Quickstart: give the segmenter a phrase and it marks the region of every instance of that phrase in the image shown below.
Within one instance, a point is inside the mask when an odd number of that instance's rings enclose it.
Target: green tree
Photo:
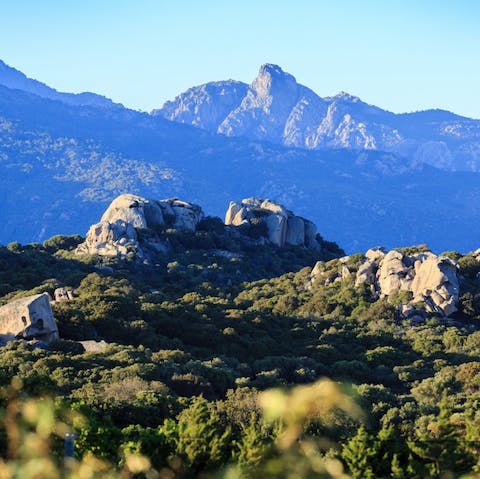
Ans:
[[[451,401],[445,389],[439,405],[439,411],[437,417],[424,428],[417,430],[415,439],[409,443],[410,448],[426,465],[429,471],[430,477],[435,478],[443,477],[447,474],[459,475],[470,471],[472,466],[476,463],[474,459],[465,447],[459,426],[452,421],[452,410]]]
[[[186,460],[188,466],[196,473],[205,470],[211,469],[227,461],[231,454],[231,430],[222,420],[214,403],[210,403],[201,396],[195,399],[190,406],[180,413],[178,420],[178,430],[177,453]]]
[[[345,462],[352,475],[353,479],[375,479],[375,475],[373,469],[373,462],[376,456],[376,451],[374,445],[374,439],[372,435],[365,430],[364,426],[360,426],[355,436],[350,439],[342,448],[341,457]]]

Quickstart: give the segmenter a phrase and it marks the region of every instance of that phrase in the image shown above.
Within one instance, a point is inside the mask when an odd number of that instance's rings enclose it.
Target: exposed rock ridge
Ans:
[[[246,94],[248,89],[248,85],[244,83],[232,80],[227,81],[213,82],[188,89],[186,92],[179,95],[172,101],[167,101],[164,105],[161,110],[153,110],[152,115],[160,115],[170,120],[191,125],[207,130],[216,132],[219,124],[223,122],[230,112],[239,106]]]

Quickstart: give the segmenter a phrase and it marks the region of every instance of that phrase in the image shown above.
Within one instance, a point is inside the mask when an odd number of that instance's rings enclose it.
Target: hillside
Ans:
[[[84,92],[79,94],[75,94],[60,92],[34,79],[29,78],[23,73],[9,66],[0,59],[0,84],[10,89],[19,90],[33,94],[43,98],[54,100],[64,103],[77,106],[96,106],[106,108],[110,108],[121,107],[121,105],[113,103],[110,99],[94,93],[88,92]]]
[[[304,477],[315,477],[322,462],[316,462],[296,443],[308,443],[323,459],[340,461],[354,477],[391,477],[397,470],[409,470],[410,477],[437,477],[449,471],[457,476],[478,466],[478,385],[480,265],[478,256],[450,252],[438,259],[422,247],[403,248],[386,254],[377,249],[348,257],[334,244],[323,240],[315,247],[273,244],[272,230],[258,225],[273,225],[268,216],[295,217],[271,203],[254,203],[257,212],[240,225],[225,225],[217,218],[203,218],[191,203],[175,204],[124,195],[111,204],[99,223],[90,228],[86,242],[97,247],[97,254],[83,250],[84,237],[58,236],[36,245],[0,247],[0,302],[4,304],[18,298],[62,288],[73,291],[72,298],[58,299],[53,306],[61,339],[46,345],[18,340],[0,348],[1,384],[8,385],[13,375],[21,376],[25,395],[52,394],[71,410],[81,412],[88,420],[76,423],[76,454],[93,453],[118,465],[128,450],[150,456],[152,468],[168,470],[171,477],[195,477],[229,462],[238,463],[247,477],[279,477],[271,468],[305,467]],[[348,397],[327,381],[297,392],[305,402],[326,390],[343,410],[332,408],[308,418],[299,425],[286,415],[284,425],[295,440],[286,446],[280,423],[270,423],[260,415],[263,389],[309,384],[323,377],[352,384]],[[130,235],[138,241],[136,249],[127,248],[127,254],[106,248],[105,243],[128,244],[115,236],[97,237],[100,224],[121,226],[131,224]],[[421,287],[436,277],[439,295],[453,294],[457,310],[429,310],[432,286]],[[195,223],[188,222],[190,208],[197,212]],[[351,404],[352,398],[364,410],[362,415]],[[449,453],[436,456],[434,450],[448,448]],[[169,246],[164,250],[153,247],[161,242]],[[303,407],[304,402],[294,402],[291,407]],[[327,470],[324,477],[338,477]]]

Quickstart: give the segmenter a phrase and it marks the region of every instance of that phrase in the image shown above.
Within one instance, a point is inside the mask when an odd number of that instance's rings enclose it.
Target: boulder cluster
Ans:
[[[310,221],[295,215],[280,204],[267,199],[249,198],[243,200],[239,203],[231,201],[225,216],[225,224],[243,227],[247,230],[254,228],[266,234],[266,238],[272,243],[280,247],[287,245],[293,245],[304,246],[310,248],[319,248],[320,246],[317,240],[317,227]]]
[[[85,242],[79,245],[77,249],[77,254],[97,254],[103,256],[109,256],[126,257],[130,252],[140,257],[144,256],[140,242],[141,233],[146,231],[155,233],[167,228],[172,228],[182,231],[194,231],[204,215],[202,209],[197,205],[176,199],[156,200],[148,199],[131,194],[124,194],[119,196],[112,202],[103,215],[99,223],[92,225],[87,234]],[[167,246],[164,241],[159,240],[158,236],[154,236],[156,240],[151,241],[149,246],[153,246],[160,250],[165,250]]]
[[[456,304],[459,298],[459,284],[456,263],[448,257],[436,255],[429,251],[418,252],[409,254],[396,250],[385,252],[380,248],[367,250],[355,274],[355,285],[369,284],[373,295],[378,298],[393,298],[404,291],[406,300],[402,301],[401,312],[403,316],[415,315],[420,310],[448,317],[457,311]],[[339,259],[340,266],[335,279],[341,280],[352,274],[347,265],[349,257]],[[322,263],[317,263],[311,274],[311,284],[322,278]],[[325,281],[332,281],[331,276]]]

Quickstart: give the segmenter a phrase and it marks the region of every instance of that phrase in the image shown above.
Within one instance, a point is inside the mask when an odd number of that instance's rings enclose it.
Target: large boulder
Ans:
[[[257,231],[259,225],[264,225],[264,238],[277,246],[282,247],[288,244],[308,247],[318,249],[320,245],[317,240],[317,233],[316,226],[311,222],[301,217],[297,216],[278,203],[267,199],[252,198],[242,199],[240,203],[231,201],[225,216],[225,225],[242,226],[248,233],[248,229],[255,227]]]
[[[410,291],[415,272],[411,267],[412,262],[411,262],[410,258],[395,250],[392,250],[386,254],[380,262],[377,274],[378,285],[382,295],[385,296],[389,296],[395,292],[402,290]]]
[[[122,194],[113,200],[101,218],[100,222],[115,223],[120,220],[134,228],[146,229],[150,223],[150,225],[158,224],[163,225],[164,221],[162,209],[155,200],[149,200],[133,194]]]
[[[50,303],[50,299],[48,293],[44,293],[18,299],[10,302],[0,308],[0,335],[9,339],[20,338],[28,340],[36,339],[48,342],[59,338],[57,326],[53,314]]]
[[[143,237],[147,236],[151,239],[150,246],[163,251],[167,249],[166,240],[159,234],[166,228],[174,228],[181,231],[195,231],[198,224],[203,218],[203,210],[197,205],[176,199],[156,200],[148,199],[132,194],[122,194],[112,202],[103,215],[99,223],[92,225],[87,234],[85,242],[78,246],[76,252],[80,254],[97,254],[102,256],[125,257],[130,253],[134,254],[141,259],[145,257]],[[148,236],[143,233],[149,231]]]
[[[427,311],[436,312],[449,316],[457,311],[456,304],[459,297],[459,284],[456,266],[452,260],[446,257],[439,257],[433,255],[426,257],[424,261],[415,262],[415,276],[411,285],[411,289],[413,296],[413,302],[420,301],[424,301],[426,306]]]

